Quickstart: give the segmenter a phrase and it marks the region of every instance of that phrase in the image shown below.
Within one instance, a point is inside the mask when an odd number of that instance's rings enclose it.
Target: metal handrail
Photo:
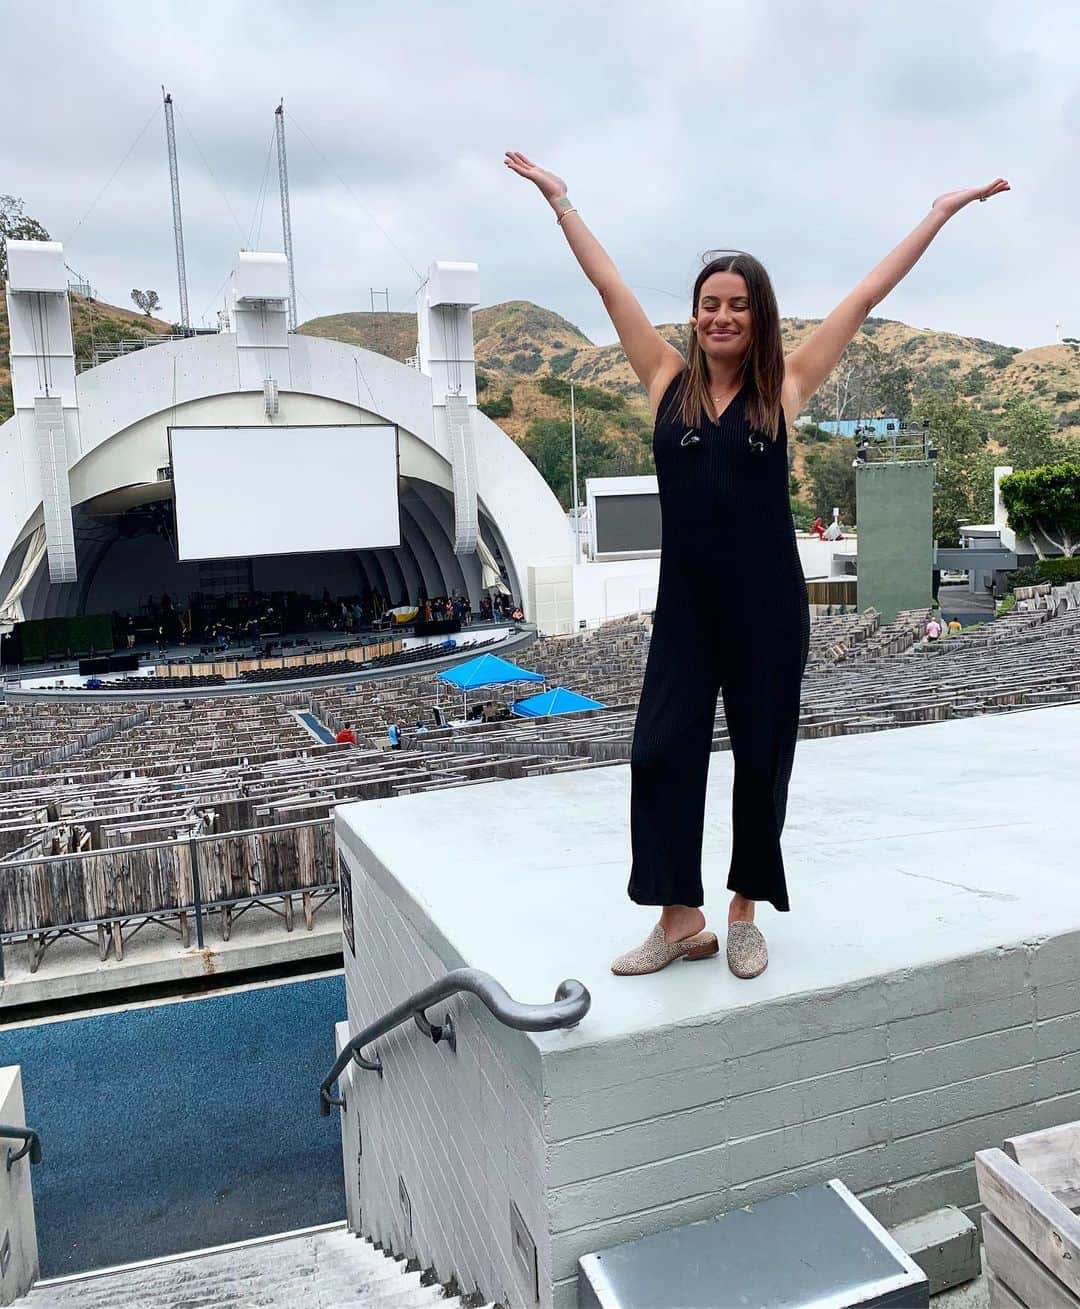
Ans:
[[[433,1025],[423,1011],[440,1001],[462,992],[472,993],[483,1002],[496,1019],[512,1029],[528,1031],[545,1031],[575,1027],[591,1007],[591,997],[586,987],[575,979],[564,980],[558,985],[553,1003],[532,1005],[515,1001],[493,977],[479,969],[461,968],[449,972],[396,1006],[367,1027],[345,1045],[320,1086],[320,1113],[328,1117],[332,1106],[345,1107],[345,1098],[331,1096],[331,1089],[351,1059],[364,1069],[383,1075],[382,1063],[377,1054],[367,1060],[361,1053],[364,1046],[413,1019],[421,1031],[436,1044],[445,1040],[453,1051],[457,1048],[456,1034],[451,1016],[447,1013],[442,1024]]]
[[[6,1156],[6,1171],[10,1172],[16,1162],[29,1153],[31,1166],[40,1163],[42,1156],[41,1144],[39,1134],[35,1130],[24,1127],[0,1124],[0,1138],[12,1138],[23,1141],[24,1145],[20,1150],[16,1151],[9,1147]]]

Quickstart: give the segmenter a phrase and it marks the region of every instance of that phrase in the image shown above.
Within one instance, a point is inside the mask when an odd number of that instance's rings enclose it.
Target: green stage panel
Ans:
[[[107,614],[99,614],[28,621],[17,625],[22,663],[31,663],[51,659],[77,658],[95,654],[111,653],[114,648],[111,616]]]
[[[856,471],[857,573],[858,609],[873,607],[879,611],[883,623],[891,622],[900,610],[929,607],[932,600],[934,462],[923,460],[859,464]]]

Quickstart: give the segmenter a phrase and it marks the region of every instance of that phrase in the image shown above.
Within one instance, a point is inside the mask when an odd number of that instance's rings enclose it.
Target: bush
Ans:
[[[1039,580],[1036,567],[1022,567],[1008,573],[1006,577],[1006,590],[1010,593],[1018,587],[1034,586]]]
[[[1047,582],[1059,586],[1071,582],[1080,581],[1080,557],[1058,557],[1041,560],[1036,565],[1036,570],[1039,582]]]
[[[488,388],[489,384],[489,380],[488,376],[477,369],[475,377],[477,395],[483,394]]]
[[[1055,401],[1059,404],[1067,404],[1080,398],[1080,393],[1069,390],[1061,390],[1055,393]]]
[[[988,361],[990,367],[1001,369],[1005,368],[1011,363],[1012,357],[1012,353],[1003,351],[995,355]]]
[[[1059,586],[1069,582],[1080,581],[1080,557],[1055,557],[1037,561],[1035,565],[1014,570],[1007,575],[1007,590],[1010,594],[1018,587],[1034,586],[1043,583]]]
[[[816,516],[811,508],[801,501],[792,496],[789,499],[790,507],[796,530],[803,531],[809,531]]]
[[[510,391],[505,391],[501,397],[496,397],[484,402],[479,402],[478,407],[482,413],[493,420],[510,416],[513,411],[513,399]]]
[[[603,412],[615,412],[625,408],[625,399],[600,388],[575,383],[575,403],[577,407],[594,409]],[[543,394],[569,402],[570,394],[570,383],[557,377],[546,376],[539,379],[538,386]]]
[[[534,349],[530,351],[518,351],[510,358],[510,367],[513,371],[528,374],[535,373],[543,361],[542,356],[538,350]]]
[[[571,349],[563,353],[551,357],[549,365],[552,374],[556,376],[560,376],[568,370],[574,362],[577,353],[576,349]]]

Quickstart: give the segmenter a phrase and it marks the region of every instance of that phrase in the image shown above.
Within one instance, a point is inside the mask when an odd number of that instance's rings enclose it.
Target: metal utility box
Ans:
[[[583,1256],[579,1261],[578,1286],[581,1309],[712,1309],[721,1304],[751,1309],[924,1309],[929,1303],[929,1281],[921,1270],[841,1182],[833,1180],[768,1199],[714,1218]]]

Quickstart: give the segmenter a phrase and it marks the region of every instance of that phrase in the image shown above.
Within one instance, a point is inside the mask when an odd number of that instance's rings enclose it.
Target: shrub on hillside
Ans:
[[[509,361],[510,367],[513,371],[528,374],[534,374],[543,362],[541,353],[534,349],[529,351],[519,351],[514,354]]]
[[[590,408],[603,412],[614,412],[625,408],[625,399],[600,388],[575,383],[575,403],[577,407]],[[569,402],[570,394],[570,383],[557,377],[546,376],[539,379],[538,385],[543,394]]]
[[[478,402],[478,409],[488,417],[494,420],[511,416],[513,409],[513,400],[511,391],[506,391],[499,397],[494,397],[486,401]]]
[[[563,353],[551,357],[549,364],[552,375],[559,376],[566,372],[572,365],[576,357],[577,353],[576,349],[571,349]]]

